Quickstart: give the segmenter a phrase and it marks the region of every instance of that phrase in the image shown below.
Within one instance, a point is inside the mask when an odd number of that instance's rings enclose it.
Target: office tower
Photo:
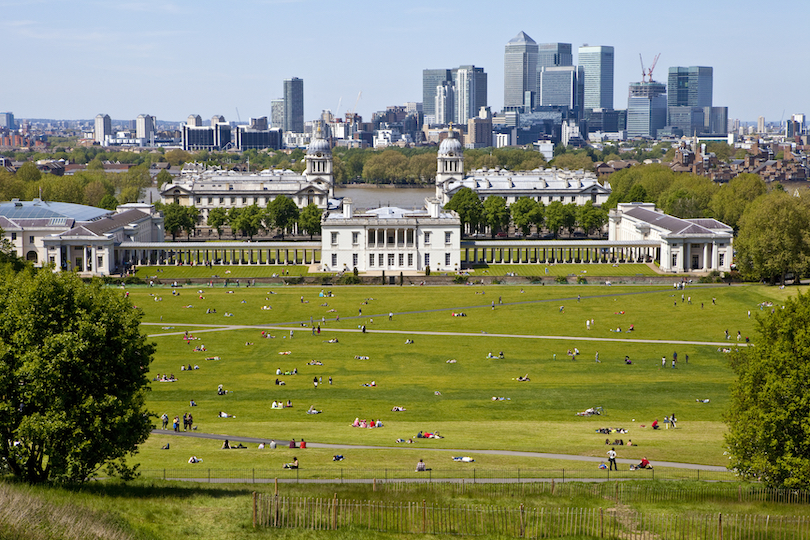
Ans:
[[[521,31],[517,36],[508,42],[505,48],[504,65],[504,108],[517,107],[524,107],[528,95],[531,102],[531,96],[535,94],[537,89],[537,68],[538,46],[536,42],[526,34]]]
[[[544,68],[562,66],[573,66],[572,44],[566,43],[546,43],[538,45],[537,68],[539,72]]]
[[[477,115],[481,107],[487,107],[487,75],[482,68],[470,65],[458,67],[452,70],[453,80],[455,88],[455,94],[454,121],[460,124],[466,123],[470,119]]]
[[[198,115],[190,114],[187,120],[187,125],[191,127],[200,127],[204,124],[202,124],[202,120],[200,115]]]
[[[95,117],[94,134],[94,140],[101,145],[104,145],[107,137],[112,136],[111,119],[109,115],[105,114],[99,114]]]
[[[283,128],[284,124],[284,98],[279,98],[271,101],[271,126],[274,128]]]
[[[136,138],[148,140],[153,138],[155,133],[155,117],[150,115],[142,114],[136,118]]]
[[[572,110],[578,108],[578,100],[577,67],[573,66],[561,66],[557,67],[544,67],[540,72],[538,88],[539,97],[538,102],[539,106],[559,106],[566,107]]]
[[[757,128],[757,132],[760,133],[765,133],[765,120],[764,116],[760,116],[758,117]]]
[[[584,80],[583,88],[584,94],[583,103],[584,109],[594,109],[598,108],[613,109],[614,51],[613,46],[590,46],[584,45],[578,48],[578,65],[583,68]]]
[[[634,137],[657,138],[657,132],[666,125],[667,115],[666,85],[652,81],[648,82],[631,83],[629,90],[627,113],[627,137]]]
[[[285,132],[303,133],[304,129],[304,101],[303,80],[294,76],[292,79],[287,79],[283,81],[284,93],[284,121],[283,128]]]
[[[454,121],[455,101],[455,88],[452,82],[446,82],[437,87],[434,100],[435,120],[436,124],[448,124]]]
[[[704,133],[707,133],[715,135],[724,135],[728,133],[728,107],[704,107]]]
[[[667,93],[667,101],[668,107],[680,106],[701,107],[712,107],[713,67],[706,67],[693,66],[689,67],[669,67]]]
[[[5,128],[11,130],[13,130],[17,128],[13,113],[9,112],[2,112],[0,115],[0,128]]]
[[[452,81],[451,69],[425,69],[423,72],[423,112],[426,117],[431,116],[434,123],[436,114],[435,105],[435,100],[438,87],[447,82]]]

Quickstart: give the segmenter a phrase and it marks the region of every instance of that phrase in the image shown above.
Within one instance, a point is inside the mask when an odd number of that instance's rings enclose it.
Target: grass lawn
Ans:
[[[630,277],[643,276],[656,276],[660,275],[645,264],[574,264],[558,263],[556,264],[496,264],[492,265],[484,264],[477,264],[473,266],[474,271],[473,276],[504,276],[508,274],[520,276],[537,277],[578,276],[588,280],[593,277],[606,276],[626,276]],[[673,281],[679,278],[673,274]]]
[[[604,457],[606,436],[596,432],[599,427],[627,428],[630,433],[606,437],[630,439],[639,446],[620,449],[619,457],[724,465],[722,412],[727,406],[731,372],[721,348],[736,346],[737,331],[755,341],[756,318],[770,315],[770,308],[759,310],[760,302],[778,302],[794,291],[760,286],[694,286],[678,292],[669,286],[561,286],[339,287],[206,288],[177,288],[131,288],[130,299],[145,311],[143,329],[158,346],[152,374],[175,374],[177,383],[153,382],[148,405],[155,415],[192,413],[199,432],[275,439],[304,438],[309,442],[388,446],[393,450],[344,450],[343,468],[412,468],[417,458],[449,460],[446,453],[422,455],[420,449],[518,450]],[[190,454],[203,458],[205,468],[277,468],[290,458],[288,449],[260,454],[254,447],[243,451],[219,451],[219,442],[153,435],[136,457],[143,469],[186,468]],[[476,461],[481,468],[527,467],[552,468],[560,464],[531,457],[477,454]],[[301,466],[329,470],[333,450],[307,449]],[[397,445],[394,439],[414,437],[418,431],[440,431],[444,439],[419,440],[413,445]],[[678,429],[653,431],[649,423],[674,413],[679,419]],[[355,418],[384,419],[384,429],[362,429],[349,427]],[[604,407],[605,416],[577,417],[576,413],[594,405]],[[272,400],[293,401],[292,409],[271,410]],[[593,470],[593,463],[568,462],[567,466]],[[310,319],[321,325],[320,335],[311,333]],[[504,351],[504,359],[488,359],[486,354]],[[581,352],[575,361],[565,354],[576,347]],[[180,371],[180,365],[200,365],[200,370]],[[305,414],[310,405],[324,412],[318,415]],[[676,370],[669,367],[675,351],[679,360]],[[530,382],[517,382],[516,377],[529,374]],[[318,297],[321,291],[333,291],[334,297]],[[219,383],[230,393],[217,396]],[[390,412],[395,405],[407,408],[405,412]],[[276,376],[277,369],[299,373]],[[237,418],[218,418],[219,410]],[[667,368],[661,368],[661,356],[667,356]],[[312,378],[323,378],[316,390]],[[184,331],[196,339],[185,342]],[[168,441],[172,450],[159,450]],[[595,321],[589,331],[585,319]],[[203,344],[206,352],[192,352]]]
[[[215,277],[232,279],[265,278],[275,277],[280,275],[301,276],[308,276],[308,265],[265,265],[243,266],[239,265],[229,266],[219,266],[211,267],[182,265],[184,266],[141,266],[136,271],[135,276],[144,280],[155,279],[163,280],[210,279]]]

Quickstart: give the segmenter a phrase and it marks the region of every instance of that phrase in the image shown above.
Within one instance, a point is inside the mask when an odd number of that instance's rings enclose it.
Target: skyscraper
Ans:
[[[594,109],[598,108],[613,109],[614,55],[614,48],[610,46],[590,46],[584,45],[578,48],[578,62],[584,73],[584,92],[583,105],[585,109]]]
[[[487,75],[482,68],[468,65],[453,69],[452,72],[456,95],[455,102],[454,121],[461,124],[466,123],[469,119],[477,116],[480,108],[487,106]]]
[[[691,66],[689,67],[669,67],[667,90],[668,125],[681,128],[686,136],[712,131],[707,127],[706,108],[712,108],[713,78],[713,67]]]
[[[111,122],[111,117],[107,114],[98,114],[95,119],[94,132],[94,140],[103,146],[107,137],[112,135]]]
[[[303,133],[304,129],[304,109],[303,80],[294,76],[293,78],[284,80],[284,121],[283,130],[286,132]]]
[[[517,107],[524,107],[527,97],[536,94],[537,88],[537,68],[538,46],[536,42],[524,32],[521,31],[517,36],[508,42],[505,48],[504,65],[504,108]]]
[[[569,66],[573,65],[572,45],[569,43],[545,43],[538,45],[537,68],[539,72],[543,68],[561,66]]]
[[[545,67],[540,71],[539,76],[538,91],[539,95],[538,104],[541,106],[562,106],[567,107],[572,110],[576,109],[578,105],[578,93],[577,74],[578,68],[574,66],[559,66],[557,67]]]
[[[9,112],[2,112],[0,115],[0,128],[6,128],[10,130],[16,129],[17,127],[13,113]]]
[[[454,120],[455,100],[455,87],[452,82],[445,82],[437,87],[434,99],[435,121],[438,124],[448,124]]]
[[[155,127],[155,117],[150,115],[142,114],[136,118],[136,137],[139,139],[149,140],[153,138],[156,130]]]
[[[427,121],[438,122],[435,118],[436,114],[435,104],[435,100],[437,92],[437,88],[447,82],[452,80],[450,69],[425,69],[423,72],[423,112]],[[427,118],[429,116],[433,117],[430,119]]]
[[[665,94],[667,87],[662,83],[652,81],[648,82],[630,83],[627,110],[627,137],[636,137],[657,138],[658,130],[665,127],[667,118],[667,99]]]

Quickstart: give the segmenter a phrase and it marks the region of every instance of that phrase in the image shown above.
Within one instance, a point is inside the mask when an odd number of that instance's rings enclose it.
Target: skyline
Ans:
[[[115,5],[88,0],[0,0],[5,19],[0,24],[0,47],[13,52],[6,65],[8,76],[0,96],[0,110],[13,112],[16,118],[93,119],[99,112],[121,120],[147,113],[165,121],[182,121],[193,113],[208,119],[215,114],[246,123],[250,117],[271,116],[271,100],[283,97],[283,80],[298,77],[304,80],[304,118],[311,121],[327,108],[340,117],[351,110],[362,91],[356,112],[368,121],[372,112],[422,99],[422,70],[467,65],[481,67],[487,72],[489,104],[494,112],[503,109],[504,45],[523,30],[538,43],[571,43],[574,51],[584,44],[615,47],[614,108],[626,108],[629,83],[641,81],[640,52],[647,66],[661,53],[653,79],[666,84],[669,66],[708,66],[714,68],[714,105],[729,107],[729,117],[752,123],[761,115],[770,123],[810,109],[805,89],[810,86],[810,73],[795,60],[805,31],[780,31],[788,21],[806,21],[810,6],[791,0],[770,14],[752,1],[720,0],[709,5],[689,0],[674,7],[626,0],[620,6],[588,2],[588,20],[579,20],[563,5],[543,5],[523,0],[507,3],[505,12],[475,0],[454,8],[418,0],[401,7],[362,0],[349,5],[318,0],[249,0],[226,6],[210,1],[126,2]]]

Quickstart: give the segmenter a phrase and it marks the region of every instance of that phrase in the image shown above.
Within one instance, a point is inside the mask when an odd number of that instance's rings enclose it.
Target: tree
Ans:
[[[283,239],[286,231],[292,228],[297,221],[299,214],[299,210],[296,204],[290,199],[282,195],[275,198],[267,207],[267,221],[271,226],[279,229]]]
[[[488,197],[483,203],[484,217],[484,221],[490,228],[492,237],[494,237],[497,231],[509,224],[510,216],[509,210],[503,197],[493,195]]]
[[[208,211],[207,225],[216,230],[218,234],[218,238],[221,238],[222,230],[223,226],[228,223],[228,218],[227,211],[221,207],[214,207]]]
[[[607,212],[603,208],[595,207],[591,201],[587,201],[585,205],[577,207],[576,214],[576,220],[586,233],[588,235],[590,235],[592,231],[601,229],[607,221]]]
[[[239,230],[251,240],[256,233],[263,228],[262,223],[266,216],[265,211],[254,204],[244,208],[238,209],[238,212],[234,212],[235,208],[231,209],[230,222],[232,230]]]
[[[784,284],[787,273],[791,271],[797,276],[803,273],[810,258],[810,210],[807,197],[795,197],[781,191],[773,191],[758,198],[748,206],[739,221],[739,233],[734,245],[737,251],[737,265],[746,277],[757,280],[768,280],[773,283],[777,280]]]
[[[26,271],[0,284],[0,305],[3,315],[0,325],[0,433],[0,458],[14,476],[33,483],[52,481],[79,482],[88,480],[106,463],[123,473],[133,473],[123,460],[147,439],[152,427],[145,405],[145,395],[148,385],[147,375],[155,346],[147,342],[139,327],[142,312],[136,309],[118,292],[103,287],[99,280],[87,285],[72,273],[39,272],[35,275]]]
[[[162,169],[156,176],[157,184],[159,186],[166,184],[171,184],[173,181],[173,177],[166,169]]]
[[[570,203],[564,206],[563,225],[568,231],[570,236],[572,235],[577,224],[577,212],[578,206],[574,203]]]
[[[724,416],[728,431],[725,438],[731,462],[729,466],[746,479],[760,479],[771,487],[794,489],[810,487],[810,432],[807,425],[807,412],[810,408],[810,393],[806,390],[810,378],[810,335],[807,331],[807,321],[810,316],[810,295],[799,294],[794,298],[787,298],[783,308],[768,316],[758,318],[758,335],[755,347],[750,347],[731,355],[731,366],[738,378],[732,386],[730,407]]]
[[[34,182],[40,180],[42,174],[33,162],[27,161],[16,171],[16,177],[23,181],[27,183]]]
[[[445,206],[446,209],[456,211],[459,215],[463,231],[468,225],[470,232],[477,229],[482,220],[483,214],[483,204],[475,191],[467,187],[463,187],[453,195],[451,199]]]
[[[509,207],[511,215],[512,221],[517,228],[521,229],[524,235],[528,236],[530,232],[530,228],[534,221],[534,216],[538,206],[536,201],[528,197],[521,197]]]
[[[302,230],[309,234],[312,240],[313,235],[321,233],[321,220],[324,212],[313,203],[309,203],[301,212],[299,218],[299,224]]]
[[[560,169],[594,171],[593,160],[585,153],[579,153],[567,152],[555,157],[552,162],[553,165]]]
[[[559,201],[553,201],[546,207],[545,214],[545,221],[549,231],[553,233],[555,238],[558,236],[560,230],[565,224],[566,213],[565,206]]]
[[[718,189],[710,201],[709,206],[713,216],[722,222],[736,229],[738,228],[738,222],[744,211],[750,203],[766,192],[767,188],[765,183],[760,176],[755,174],[746,173],[739,175]]]
[[[183,229],[187,234],[187,239],[190,239],[190,234],[195,231],[199,219],[200,213],[199,209],[193,206],[187,206],[185,208],[187,216],[185,220],[184,219]]]
[[[115,210],[119,204],[117,199],[112,195],[105,195],[101,200],[98,207],[110,210]]]
[[[174,241],[178,233],[189,228],[190,214],[186,209],[187,208],[176,203],[161,206],[164,214],[164,229],[172,235],[172,240]]]

